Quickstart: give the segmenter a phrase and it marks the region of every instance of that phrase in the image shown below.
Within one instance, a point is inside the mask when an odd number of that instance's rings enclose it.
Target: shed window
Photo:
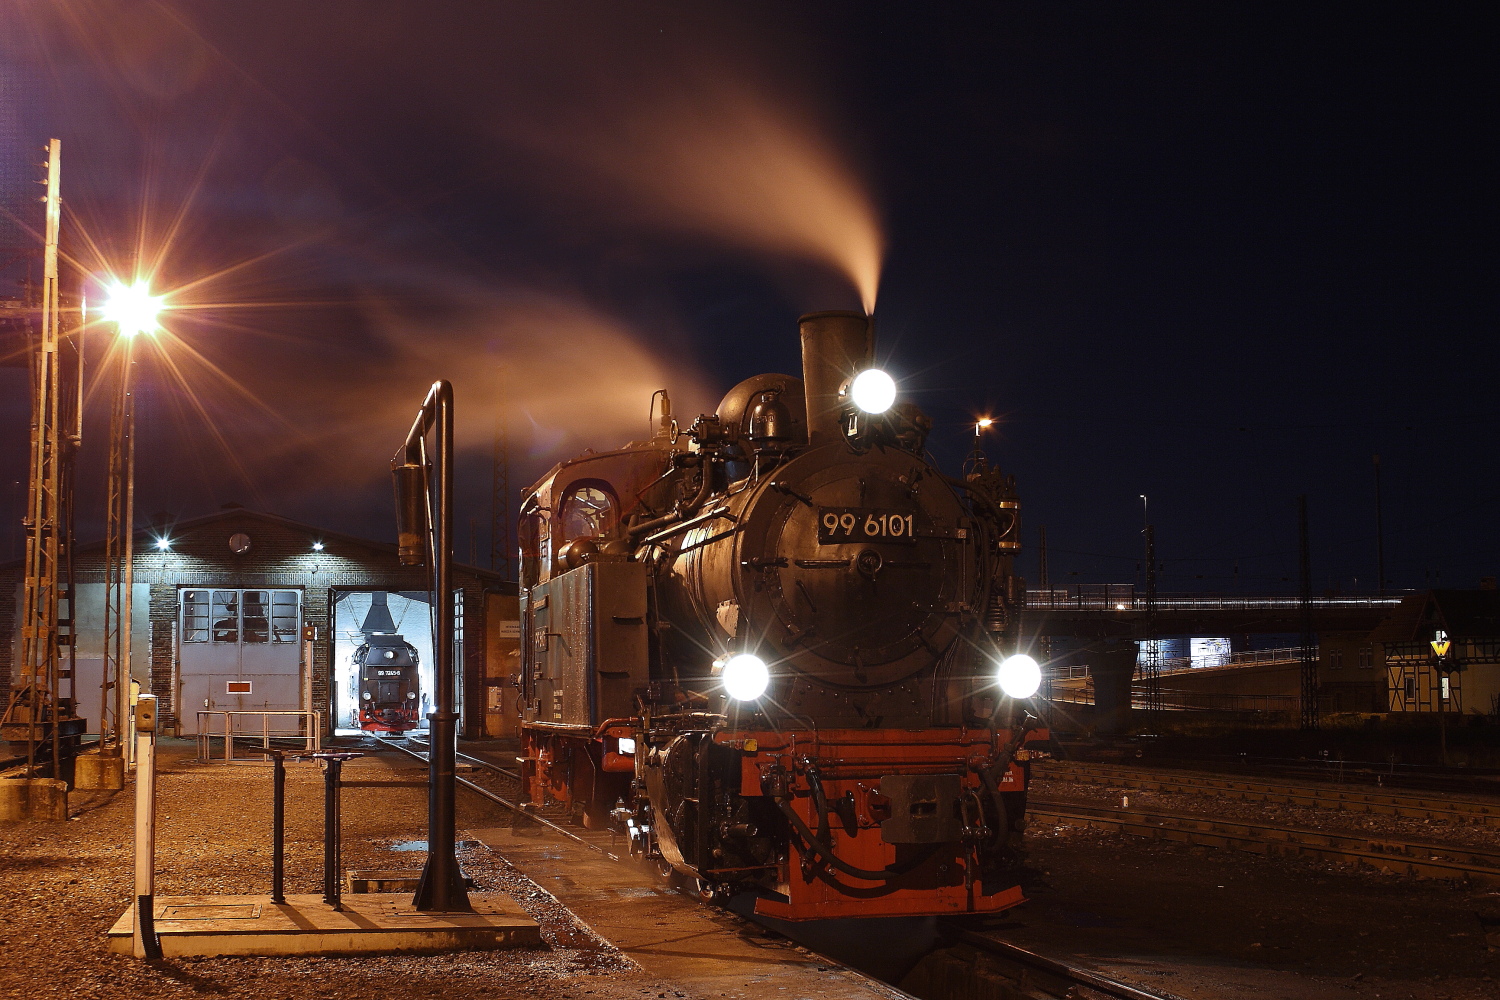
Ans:
[[[214,591],[212,601],[213,643],[237,643],[239,639],[239,595],[237,591]]]
[[[1331,649],[1328,655],[1328,665],[1330,670],[1337,670],[1342,669],[1343,663],[1343,650],[1339,649]]]
[[[562,506],[562,532],[560,541],[569,541],[581,537],[601,538],[613,528],[616,520],[614,499],[609,492],[597,485],[579,484],[570,488]]]
[[[276,643],[294,643],[298,641],[298,601],[299,595],[293,591],[277,591],[272,593],[271,618],[271,640]]]
[[[186,643],[205,643],[209,641],[209,591],[186,591],[183,600],[183,624],[182,641]]]
[[[1362,669],[1369,669],[1373,667],[1373,647],[1366,646],[1358,649],[1358,666]]]
[[[243,596],[243,641],[247,644],[262,644],[268,642],[270,633],[268,594],[263,591],[244,591]]]
[[[1413,701],[1416,697],[1416,679],[1413,677],[1407,677],[1404,681],[1404,696],[1407,701]]]

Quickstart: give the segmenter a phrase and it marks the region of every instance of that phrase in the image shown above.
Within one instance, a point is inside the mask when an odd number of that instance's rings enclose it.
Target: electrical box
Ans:
[[[134,714],[135,729],[139,732],[155,732],[157,717],[157,698],[152,695],[141,695],[135,703]]]

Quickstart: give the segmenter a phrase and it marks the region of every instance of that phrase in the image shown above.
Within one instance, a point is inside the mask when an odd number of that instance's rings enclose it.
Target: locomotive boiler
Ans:
[[[757,912],[788,919],[993,912],[1022,901],[1010,869],[1023,825],[1028,767],[1046,734],[1025,709],[1041,678],[1036,662],[1017,651],[1019,508],[1012,479],[979,458],[960,476],[945,475],[926,455],[929,421],[873,363],[873,328],[866,315],[840,312],[805,315],[800,323],[804,377],[761,374],[734,387],[714,412],[679,426],[663,393],[652,438],[562,462],[526,493],[521,510],[523,778],[532,805],[564,804],[589,827],[617,826],[633,851],[692,878],[708,896],[755,891]]]

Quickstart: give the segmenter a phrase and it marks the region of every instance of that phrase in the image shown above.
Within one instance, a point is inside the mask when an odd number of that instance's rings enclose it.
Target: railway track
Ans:
[[[1375,791],[1299,783],[1267,781],[1198,772],[1164,774],[1131,767],[1093,764],[1050,763],[1037,767],[1035,777],[1048,782],[1099,783],[1152,791],[1187,794],[1210,794],[1218,798],[1292,805],[1303,807],[1500,827],[1500,801],[1418,793]]]
[[[1006,977],[1014,980],[1026,994],[1070,998],[1079,997],[1078,988],[1082,987],[1096,994],[1120,1000],[1181,1000],[1171,994],[1156,992],[1116,980],[1085,968],[1047,957],[973,931],[950,920],[944,928],[947,936],[984,952],[1005,971]],[[626,861],[599,842],[604,835],[581,835],[552,822],[480,785],[459,776],[454,777],[458,784],[520,816],[544,826],[591,850],[620,861]],[[426,743],[408,738],[402,742],[376,737],[380,745],[426,762]],[[486,771],[519,781],[518,773],[479,757],[458,753],[456,759]],[[424,749],[414,749],[408,742]]]
[[[1500,884],[1500,850],[1402,840],[1384,836],[1262,824],[1186,813],[1092,805],[1033,798],[1028,803],[1028,822],[1052,822],[1201,846],[1224,847],[1262,854],[1298,855],[1345,863],[1354,862],[1385,870],[1434,878],[1467,878]]]
[[[1026,997],[1039,995],[1070,999],[1096,995],[1121,1000],[1182,1000],[1177,995],[1149,989],[1111,978],[1095,971],[1052,958],[966,928],[953,919],[940,922],[941,932],[950,939],[970,946],[984,953],[1003,975],[1017,983]],[[1088,993],[1079,994],[1080,987]]]
[[[457,784],[513,812],[519,816],[550,829],[590,849],[617,859],[617,855],[601,844],[588,837],[580,835],[539,815],[535,811],[506,799],[493,791],[456,774],[454,779]],[[458,752],[455,759],[519,781],[519,774],[479,758]],[[425,751],[413,749],[398,742],[377,736],[378,743],[385,747],[408,755],[425,763],[429,760]],[[425,748],[428,744],[409,739],[402,742],[412,742]]]

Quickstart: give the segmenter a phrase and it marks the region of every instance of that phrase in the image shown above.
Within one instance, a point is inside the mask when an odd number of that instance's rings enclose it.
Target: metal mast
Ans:
[[[1301,647],[1300,657],[1301,679],[1301,728],[1311,730],[1319,729],[1318,680],[1316,650],[1311,604],[1311,591],[1310,552],[1307,513],[1307,497],[1303,495],[1298,497]]]
[[[80,439],[82,352],[76,337],[63,341],[58,278],[58,244],[60,225],[60,140],[49,142],[45,204],[44,258],[40,334],[33,366],[33,403],[30,443],[30,483],[24,524],[26,535],[19,672],[12,679],[13,691],[2,721],[5,739],[26,744],[28,770],[33,772],[49,743],[53,777],[61,777],[64,736],[71,742],[83,727],[74,710],[72,656],[64,669],[61,648],[72,644],[71,535],[72,456]],[[59,616],[59,604],[65,599],[70,607],[67,616]],[[68,682],[68,698],[60,688],[63,680]]]
[[[131,389],[134,337],[124,335],[116,340],[120,350],[120,371],[116,397],[111,416],[106,501],[106,590],[104,614],[104,666],[101,687],[101,749],[108,754],[120,754],[126,739],[124,722],[129,716],[133,565],[134,399]]]
[[[1154,526],[1148,523],[1144,527],[1146,567],[1146,617],[1145,630],[1147,638],[1145,669],[1147,711],[1153,731],[1159,728],[1162,703],[1160,684],[1161,659],[1157,615],[1157,583],[1154,541]]]
[[[511,580],[512,548],[510,541],[510,501],[508,439],[506,423],[503,411],[499,411],[496,417],[493,443],[490,542],[489,564],[491,569],[499,570],[504,579]],[[506,370],[502,368],[500,380],[504,381]]]

